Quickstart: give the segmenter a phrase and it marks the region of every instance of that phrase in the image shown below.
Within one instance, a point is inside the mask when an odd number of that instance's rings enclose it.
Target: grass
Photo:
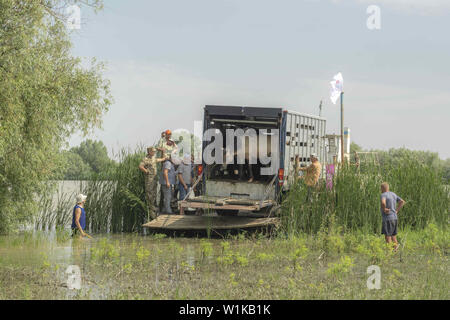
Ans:
[[[113,233],[142,231],[141,225],[150,219],[145,198],[144,181],[144,176],[138,169],[139,164],[145,155],[144,147],[139,147],[134,151],[123,149],[118,153],[119,163],[115,166],[108,167],[107,171],[92,175],[89,180],[83,182],[80,186],[81,193],[88,195],[85,206],[87,213],[86,217],[87,231],[95,233]],[[54,188],[45,193],[38,201],[41,211],[34,219],[35,230],[50,230],[56,227],[67,227],[71,222],[74,203],[73,199],[74,195],[65,194],[57,191],[56,205],[52,203]]]
[[[384,181],[388,181],[391,190],[408,202],[399,214],[399,225],[403,228],[410,228],[416,230],[421,230],[428,224],[432,222],[443,228],[447,228],[450,208],[450,194],[442,182],[442,173],[412,158],[406,158],[401,161],[392,161],[379,164],[375,163],[367,164],[358,169],[354,166],[345,166],[340,168],[334,178],[332,190],[327,190],[325,184],[320,184],[313,197],[311,202],[306,201],[307,193],[306,187],[301,181],[296,184],[286,196],[282,206],[283,233],[298,234],[304,232],[311,234],[317,233],[328,224],[332,216],[337,225],[345,231],[362,231],[368,233],[379,232],[381,228],[380,197],[380,184]]]
[[[298,182],[284,198],[281,213],[281,227],[273,238],[267,238],[260,234],[231,236],[223,240],[201,239],[176,239],[158,235],[143,237],[138,234],[141,224],[149,219],[145,204],[143,175],[136,169],[145,152],[138,150],[134,152],[122,151],[120,164],[110,172],[94,177],[86,186],[84,193],[90,195],[86,205],[89,230],[95,233],[110,233],[107,237],[89,241],[71,240],[63,229],[56,229],[56,244],[48,239],[48,233],[40,232],[0,239],[0,298],[17,299],[280,299],[449,299],[448,285],[449,279],[448,256],[449,247],[448,218],[450,194],[442,182],[442,173],[413,158],[405,158],[400,161],[385,159],[380,163],[365,163],[358,169],[353,166],[342,166],[334,178],[334,190],[328,190],[322,185],[315,194],[312,202],[306,201],[306,188]],[[399,252],[394,252],[380,234],[381,222],[379,207],[380,184],[383,180],[389,182],[392,190],[408,202],[399,214]],[[82,271],[83,288],[77,291],[65,289],[65,268],[70,264],[79,265]],[[367,268],[372,265],[380,266],[382,277],[380,290],[367,290]],[[71,255],[61,260],[52,258],[52,254],[64,246],[70,249]],[[46,226],[61,220],[52,216],[39,225]],[[22,259],[37,254],[34,261]]]
[[[50,189],[50,192],[45,193],[41,196],[38,202],[40,207],[40,212],[34,217],[33,221],[35,230],[51,230],[57,228],[62,228],[67,225],[71,223],[72,218],[73,200],[73,195],[64,192],[58,189],[55,194],[56,198],[56,204],[53,203],[53,192],[51,192],[54,189]]]
[[[7,299],[205,299],[449,299],[448,287],[449,273],[448,262],[449,234],[431,223],[423,231],[401,230],[399,236],[402,246],[397,253],[385,244],[382,235],[338,232],[326,235],[308,235],[270,238],[237,236],[222,240],[202,239],[179,239],[167,238],[161,235],[141,237],[135,234],[98,238],[93,241],[74,241],[66,244],[72,248],[72,255],[63,262],[51,252],[57,248],[44,243],[47,254],[36,254],[35,262],[18,265],[11,260],[5,261],[11,247],[14,251],[27,250],[25,246],[11,246],[7,243],[3,246],[0,263],[0,298]],[[64,272],[68,264],[79,264],[82,275],[82,290],[70,290],[63,286],[66,276]],[[370,290],[366,288],[367,267],[374,264],[381,268],[381,290]]]
[[[383,158],[381,162],[362,162],[360,168],[346,165],[338,170],[334,178],[332,190],[327,190],[324,183],[320,184],[311,202],[306,201],[306,188],[301,182],[294,185],[289,193],[284,196],[281,213],[283,227],[280,234],[291,234],[298,235],[302,233],[314,234],[327,227],[332,216],[335,223],[344,231],[360,231],[368,233],[378,232],[381,228],[381,220],[379,207],[380,183],[387,180],[392,190],[408,202],[399,214],[399,227],[420,230],[432,222],[443,228],[447,228],[450,208],[450,192],[442,181],[443,172],[422,162],[411,156],[405,156],[401,158]],[[137,168],[145,154],[143,146],[135,150],[123,149],[116,155],[120,160],[117,166],[110,167],[108,171],[94,176],[82,186],[82,192],[88,195],[86,206],[88,232],[100,233],[142,232],[142,224],[150,220],[144,187],[144,176]],[[66,195],[58,195],[58,203],[56,211],[50,210],[48,199],[44,197],[41,202],[45,212],[37,219],[36,230],[48,230],[51,225],[64,225],[71,216],[72,202],[68,201]]]

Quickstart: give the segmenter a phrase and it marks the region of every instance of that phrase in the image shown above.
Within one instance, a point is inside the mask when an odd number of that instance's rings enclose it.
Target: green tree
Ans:
[[[86,135],[94,128],[101,126],[101,117],[107,110],[112,100],[110,95],[109,82],[102,77],[103,65],[96,62],[82,64],[80,59],[72,56],[69,30],[65,25],[61,10],[62,1],[48,0],[0,0],[0,233],[7,232],[19,223],[29,221],[37,207],[33,200],[37,194],[42,193],[48,183],[44,182],[60,169],[62,155],[59,151],[73,132],[80,131]],[[100,9],[99,1],[82,1]]]
[[[87,180],[92,176],[93,171],[89,164],[86,163],[80,155],[74,152],[70,151],[64,151],[64,160],[65,172],[61,179],[68,180]]]
[[[446,184],[450,184],[450,158],[449,158],[445,160],[442,160],[443,174],[444,179]]]
[[[112,164],[112,160],[108,156],[107,149],[102,141],[95,141],[88,139],[81,143],[78,147],[73,147],[71,150],[72,153],[78,154],[87,165],[89,165],[93,172],[99,173],[108,169]]]
[[[350,154],[352,154],[356,151],[357,152],[362,152],[363,150],[363,148],[359,145],[354,142],[351,142],[350,147]]]

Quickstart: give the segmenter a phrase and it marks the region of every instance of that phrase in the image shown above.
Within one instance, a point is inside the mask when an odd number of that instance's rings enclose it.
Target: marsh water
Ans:
[[[223,238],[170,237],[160,234],[94,234],[92,239],[72,238],[66,230],[49,232],[26,232],[18,235],[0,236],[0,299],[340,299],[448,299],[448,281],[450,274],[448,259],[448,238],[446,232],[435,231],[433,241],[422,242],[423,235],[418,232],[409,232],[408,245],[395,252],[384,244],[384,240],[378,235],[353,234],[333,235],[327,242],[327,249],[317,237],[305,235],[297,238],[267,237],[261,234],[240,234]],[[375,263],[380,265],[383,276],[383,290],[366,290],[367,267]],[[75,287],[77,275],[80,280],[80,288]]]
[[[73,266],[79,268],[84,291],[89,291],[89,299],[101,299],[107,297],[117,284],[115,277],[108,279],[103,278],[102,270],[105,266],[105,260],[108,268],[112,264],[128,267],[139,262],[141,268],[136,273],[146,268],[145,264],[148,263],[149,270],[161,264],[172,262],[178,270],[181,264],[188,266],[194,266],[199,257],[200,244],[202,240],[198,238],[178,238],[168,237],[162,234],[145,235],[141,234],[95,234],[92,239],[75,237],[73,238],[67,230],[62,232],[51,231],[47,232],[38,231],[22,233],[18,235],[0,236],[0,267],[12,267],[18,270],[34,270],[41,273],[50,272],[58,289],[58,294],[53,298],[72,298],[79,294],[75,289],[68,288],[68,282],[73,272]],[[211,239],[207,241],[214,247],[219,246],[220,239]],[[154,272],[156,283],[158,280],[158,273]]]

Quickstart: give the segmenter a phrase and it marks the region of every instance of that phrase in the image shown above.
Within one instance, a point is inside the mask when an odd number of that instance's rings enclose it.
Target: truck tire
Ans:
[[[216,213],[220,216],[237,216],[239,212],[239,210],[230,210],[216,209]]]

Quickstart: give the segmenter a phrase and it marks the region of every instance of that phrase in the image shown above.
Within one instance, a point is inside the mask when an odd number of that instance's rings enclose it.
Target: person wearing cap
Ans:
[[[185,154],[182,161],[178,167],[177,172],[179,184],[179,201],[184,200],[192,184],[192,165],[191,158],[190,154]]]
[[[171,140],[171,134],[172,136],[171,130],[167,130],[164,132],[164,136],[165,140],[160,144],[158,144],[157,150],[162,152],[163,156],[169,157],[172,153],[173,152],[177,150],[177,146],[173,140]]]
[[[305,171],[307,175],[300,177],[304,179],[304,181],[307,186],[308,190],[307,199],[310,200],[313,189],[317,187],[322,168],[320,162],[319,162],[316,154],[312,153],[310,156],[311,164],[307,167],[303,167],[299,168],[299,171]]]
[[[89,237],[86,232],[85,234],[86,224],[86,216],[84,206],[87,196],[82,194],[78,194],[76,197],[76,204],[73,210],[72,224],[71,226],[72,230],[72,234],[73,236],[78,234],[82,237]]]
[[[156,149],[153,147],[148,147],[146,156],[139,165],[139,169],[145,174],[145,187],[146,197],[149,209],[149,213],[152,219],[156,218],[156,207],[155,207],[157,196],[157,164],[166,160],[165,158],[155,158]]]

